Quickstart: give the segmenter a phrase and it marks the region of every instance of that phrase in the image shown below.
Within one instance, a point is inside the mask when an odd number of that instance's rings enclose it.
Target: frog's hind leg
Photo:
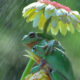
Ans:
[[[63,74],[58,71],[52,71],[50,74],[51,79],[54,80],[70,80],[68,78],[63,75]]]
[[[38,65],[38,66],[33,67],[31,71],[31,73],[34,73],[40,70],[41,66],[42,65]]]

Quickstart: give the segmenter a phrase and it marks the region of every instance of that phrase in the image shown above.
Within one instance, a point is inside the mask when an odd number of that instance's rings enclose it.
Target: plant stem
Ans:
[[[30,72],[34,64],[34,61],[31,59],[30,59],[22,75],[20,80],[25,80],[25,78]]]

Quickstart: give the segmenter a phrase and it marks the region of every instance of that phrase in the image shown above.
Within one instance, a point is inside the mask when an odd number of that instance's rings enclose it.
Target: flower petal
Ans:
[[[29,16],[28,16],[26,21],[28,22],[33,21],[35,17],[37,14],[38,13],[33,12],[35,13],[33,13]]]
[[[24,18],[26,18],[26,17],[31,15],[31,14],[35,12],[36,8],[32,8],[34,9],[30,9],[26,11],[23,15]]]
[[[57,16],[56,17],[52,17],[51,22],[51,24],[53,28],[57,27],[58,23],[59,20]]]
[[[67,25],[67,29],[72,33],[76,32],[75,31],[74,26],[73,28],[72,23],[71,23]]]
[[[67,32],[67,24],[65,24],[60,21],[59,24],[61,26],[59,26],[61,34],[65,36]]]
[[[47,32],[49,32],[52,26],[51,27],[51,23],[50,23],[47,29]]]
[[[45,11],[47,11],[55,9],[55,7],[49,4],[50,5],[48,5],[45,7]]]
[[[42,13],[42,11],[38,11],[40,12],[37,12],[37,14],[34,19],[33,22],[33,27],[37,27]]]
[[[68,16],[73,20],[77,22],[79,22],[78,18],[74,15],[71,13],[69,13]]]
[[[51,27],[51,32],[53,35],[57,35],[59,30],[59,26],[58,26],[55,28]]]
[[[47,5],[49,6],[45,7],[45,11],[44,14],[46,19],[49,19],[52,15],[53,11],[55,7],[51,5]]]
[[[58,9],[56,13],[58,17],[59,16],[63,16],[63,13],[61,9]]]
[[[76,28],[79,33],[80,31],[80,24],[78,23]]]
[[[38,22],[39,29],[43,30],[45,22],[46,22],[46,17],[45,19],[44,14],[42,14],[40,18],[39,23]]]
[[[35,3],[32,3],[25,7],[24,8],[22,12],[24,14],[27,10],[31,9],[30,10],[36,7],[36,6],[38,2],[33,2]]]
[[[45,7],[46,5],[43,3],[38,2],[38,4],[36,6],[36,12],[37,12]]]

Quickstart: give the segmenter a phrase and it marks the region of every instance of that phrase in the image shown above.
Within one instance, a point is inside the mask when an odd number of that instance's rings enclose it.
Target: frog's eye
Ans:
[[[34,38],[35,37],[35,33],[33,32],[32,31],[29,35],[30,38]]]

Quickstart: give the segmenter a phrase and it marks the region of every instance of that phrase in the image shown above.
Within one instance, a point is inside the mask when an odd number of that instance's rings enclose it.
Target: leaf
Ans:
[[[67,32],[67,24],[65,24],[60,21],[59,24],[59,26],[61,34],[65,36]]]

